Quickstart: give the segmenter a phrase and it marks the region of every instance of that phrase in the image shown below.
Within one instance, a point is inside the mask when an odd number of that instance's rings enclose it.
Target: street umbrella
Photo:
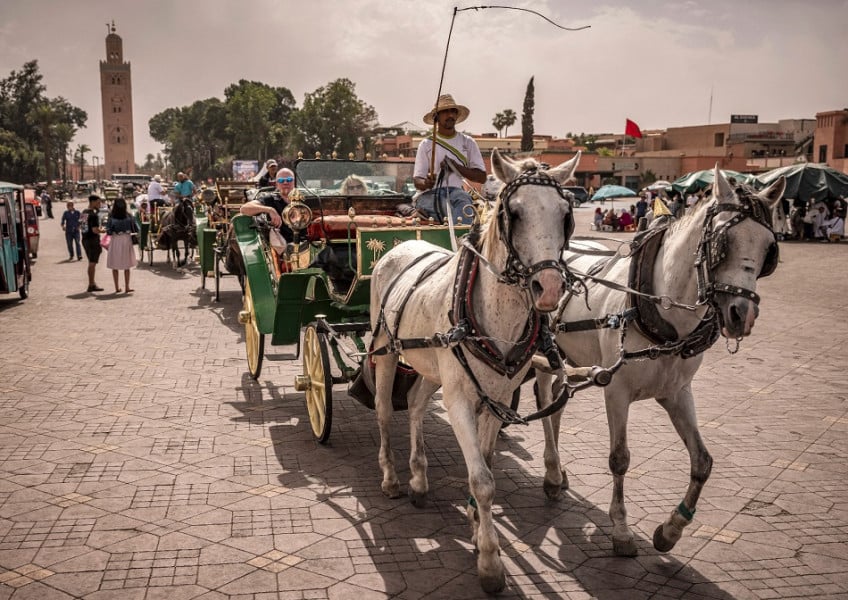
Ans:
[[[705,189],[713,184],[714,178],[714,169],[707,169],[686,174],[672,182],[671,186],[674,190],[684,194],[696,193]],[[726,179],[734,178],[737,184],[748,183],[750,179],[750,176],[731,170],[721,170]]]
[[[755,179],[764,186],[769,185],[783,175],[786,179],[786,188],[783,196],[788,199],[811,200],[823,200],[829,197],[848,196],[848,176],[824,164],[812,163],[801,163],[785,167],[781,167],[762,174]]]
[[[665,180],[657,180],[644,188],[644,190],[653,191],[668,190],[672,187],[671,183]]]
[[[604,185],[595,192],[591,198],[592,201],[601,201],[609,199],[632,197],[639,196],[636,192],[624,186],[612,185]]]

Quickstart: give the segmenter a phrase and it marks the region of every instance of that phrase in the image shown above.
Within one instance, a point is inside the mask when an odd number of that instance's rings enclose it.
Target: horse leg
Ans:
[[[463,395],[460,387],[454,387],[450,390],[445,386],[445,400],[451,424],[465,460],[467,469],[470,494],[469,503],[467,511],[472,529],[472,541],[478,549],[477,568],[481,586],[486,593],[497,593],[505,587],[505,572],[500,556],[500,551],[497,533],[493,522],[492,509],[495,487],[494,478],[481,449],[494,447],[495,439],[480,441],[477,436],[477,421],[473,405]],[[500,427],[485,427],[491,437],[495,438]]]
[[[391,397],[398,357],[395,353],[386,355],[375,357],[374,381],[375,391],[375,408],[380,436],[380,447],[378,456],[379,464],[383,473],[381,488],[384,494],[391,498],[397,498],[401,495],[397,476],[394,464],[394,456],[390,440],[390,428],[393,409]],[[386,340],[378,338],[374,341],[375,347],[379,347]]]
[[[680,538],[684,527],[691,523],[702,489],[711,474],[712,458],[705,447],[699,432],[690,381],[672,398],[657,398],[658,402],[667,412],[675,428],[688,450],[690,458],[690,482],[684,499],[672,512],[668,519],[654,530],[653,543],[656,550],[663,552],[669,552]]]
[[[609,467],[613,476],[613,489],[609,515],[613,525],[612,538],[615,555],[633,557],[638,553],[633,534],[627,524],[627,513],[624,501],[624,477],[629,467],[630,455],[627,443],[627,422],[629,414],[630,399],[625,392],[615,393],[614,389],[606,388],[605,393],[605,401],[610,437]]]
[[[542,420],[545,443],[544,455],[545,474],[543,484],[543,489],[547,497],[552,500],[556,500],[559,496],[562,489],[568,489],[568,481],[566,472],[562,467],[558,447],[562,410],[556,413]],[[553,401],[553,375],[537,368],[534,388],[538,409],[542,409],[550,405]]]
[[[440,385],[426,381],[422,376],[417,381],[408,394],[408,408],[410,424],[410,452],[409,463],[411,475],[409,483],[408,495],[412,504],[418,508],[423,508],[426,504],[428,489],[427,469],[428,465],[425,450],[424,442],[423,421],[430,399]]]

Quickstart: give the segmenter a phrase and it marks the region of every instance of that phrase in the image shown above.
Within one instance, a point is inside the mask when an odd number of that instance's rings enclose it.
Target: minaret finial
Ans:
[[[116,31],[116,29],[114,19],[113,19],[111,23],[111,33],[115,33]]]

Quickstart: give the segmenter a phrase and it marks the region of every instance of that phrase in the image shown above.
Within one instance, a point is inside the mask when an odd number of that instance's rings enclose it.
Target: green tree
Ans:
[[[292,113],[295,109],[295,101],[291,91],[283,87],[273,87],[260,82],[241,80],[236,84],[232,84],[225,89],[227,129],[231,142],[227,150],[237,157],[254,158],[263,161],[268,158],[285,154],[289,140],[288,129]]]
[[[492,125],[498,133],[498,137],[503,137],[503,131],[506,126],[506,115],[500,111],[499,113],[495,113],[495,117],[492,121]]]
[[[535,98],[534,77],[531,77],[527,86],[523,105],[521,151],[526,152],[533,150],[534,122],[533,121],[535,106]]]
[[[505,109],[503,113],[504,133],[505,138],[508,134],[508,128],[515,124],[517,117],[515,113],[512,109]]]
[[[368,143],[368,134],[377,122],[377,114],[374,108],[358,98],[355,92],[355,84],[346,78],[340,78],[306,95],[302,109],[294,114],[292,118],[294,127],[293,138],[297,146],[309,157],[317,150],[328,155],[334,151],[343,156],[356,151],[363,145]]]
[[[74,154],[75,161],[78,161],[80,169],[79,170],[79,177],[81,181],[85,179],[84,171],[84,167],[86,163],[85,154],[91,152],[91,148],[86,144],[78,144]]]

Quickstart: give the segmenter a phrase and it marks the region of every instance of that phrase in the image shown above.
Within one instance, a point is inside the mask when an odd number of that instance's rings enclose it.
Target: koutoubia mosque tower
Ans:
[[[133,126],[131,73],[130,63],[123,60],[122,38],[116,34],[113,20],[106,39],[106,60],[100,62],[102,114],[103,118],[104,152],[104,170],[105,178],[109,178],[114,173],[135,173]]]

